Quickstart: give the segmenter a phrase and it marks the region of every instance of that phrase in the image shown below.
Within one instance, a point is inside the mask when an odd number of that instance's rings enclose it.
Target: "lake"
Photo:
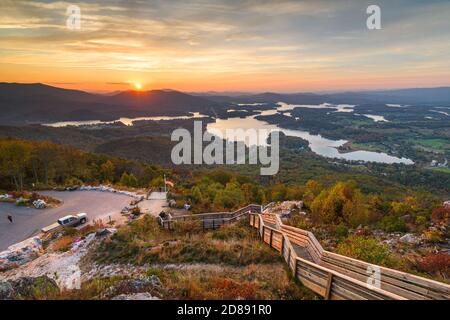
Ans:
[[[140,117],[132,118],[122,117],[116,120],[112,121],[91,120],[79,121],[65,121],[52,123],[42,124],[45,126],[55,127],[76,126],[88,126],[93,125],[112,124],[116,122],[121,122],[128,126],[132,126],[134,121],[140,121],[147,120],[156,121],[169,120],[192,119],[208,117],[205,115],[203,115],[198,112],[191,112],[189,116],[162,116]]]
[[[292,110],[297,107],[305,107],[305,105],[290,105],[283,103],[278,103],[279,107],[275,109],[259,111],[259,114],[248,116],[244,118],[231,117],[227,119],[216,119],[215,122],[207,124],[207,130],[215,129],[222,133],[222,139],[226,129],[265,129],[269,131],[276,130],[282,132],[287,136],[298,137],[308,141],[310,149],[317,154],[329,158],[335,158],[355,161],[359,161],[383,163],[394,164],[392,163],[414,164],[412,160],[405,158],[400,158],[379,152],[365,151],[357,151],[342,153],[341,154],[337,148],[345,144],[348,140],[333,140],[325,138],[320,135],[313,135],[306,131],[281,128],[275,125],[255,118],[260,115],[273,115],[277,113]],[[307,108],[331,108],[336,109],[336,112],[353,112],[353,106],[347,105],[337,105],[324,104],[320,105],[308,105]],[[245,142],[245,136],[237,136],[233,141],[241,141]],[[384,121],[380,118],[374,119],[374,121]]]
[[[308,141],[310,149],[317,154],[329,158],[334,158],[357,161],[384,163],[390,164],[394,163],[413,164],[412,160],[405,158],[400,158],[379,152],[365,151],[357,151],[341,153],[336,149],[345,144],[348,140],[334,140],[325,138],[320,135],[315,135],[311,134],[307,131],[281,128],[276,125],[260,120],[256,119],[257,116],[263,116],[274,115],[278,113],[282,113],[287,116],[293,116],[288,112],[296,108],[327,109],[334,109],[334,112],[343,112],[347,113],[354,112],[354,105],[342,104],[337,105],[326,103],[318,105],[296,105],[279,102],[277,108],[266,110],[254,110],[259,113],[242,118],[236,117],[230,117],[226,119],[213,119],[216,121],[207,125],[207,130],[217,129],[224,133],[226,129],[267,129],[271,131],[277,130],[282,132],[287,136],[298,137]],[[89,120],[85,121],[68,121],[45,124],[44,125],[53,127],[76,126],[84,126],[104,124],[111,124],[119,121],[128,126],[132,126],[134,121],[147,120],[157,121],[166,120],[191,119],[199,119],[208,117],[197,112],[193,112],[186,116],[161,116],[130,118],[120,118],[114,121]],[[376,115],[361,114],[377,122],[387,121],[384,117]],[[255,103],[253,104],[238,104],[240,107],[265,105],[261,103]],[[235,137],[237,141],[245,141],[245,137]],[[301,117],[294,118],[301,123]],[[228,109],[229,112],[237,111],[234,109]],[[390,105],[394,108],[398,105]]]

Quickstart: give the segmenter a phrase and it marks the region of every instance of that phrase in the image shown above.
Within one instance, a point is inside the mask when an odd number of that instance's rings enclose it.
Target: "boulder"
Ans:
[[[403,243],[412,244],[416,244],[420,242],[420,240],[412,234],[410,233],[408,233],[401,237],[400,237],[399,241]]]
[[[59,288],[54,280],[46,276],[41,276],[37,277],[25,277],[19,278],[15,280],[11,280],[0,282],[0,300],[19,299],[35,299],[50,298],[54,295],[57,295],[59,292]]]
[[[151,293],[144,292],[144,293],[124,294],[122,294],[112,298],[112,300],[161,300],[157,297],[155,297],[150,294]]]
[[[13,299],[14,295],[14,290],[11,284],[7,281],[0,281],[0,300],[9,300]]]

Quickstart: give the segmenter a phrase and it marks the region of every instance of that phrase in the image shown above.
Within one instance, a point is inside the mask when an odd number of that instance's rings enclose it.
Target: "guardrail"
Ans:
[[[196,214],[177,216],[173,216],[169,214],[166,219],[159,217],[159,222],[161,226],[169,230],[173,229],[174,224],[179,221],[193,221],[197,220],[201,221],[202,227],[204,229],[216,229],[225,224],[233,222],[238,220],[250,213],[255,212],[261,212],[261,205],[251,204],[232,212],[220,212],[210,213]]]
[[[296,278],[309,288],[326,299],[377,300],[393,299],[397,300],[416,299],[425,300],[429,299],[446,300],[450,299],[450,286],[446,284],[403,272],[375,265],[324,250],[319,242],[311,232],[290,226],[284,225],[278,215],[262,214],[249,214],[249,224],[257,229],[261,240],[276,250],[281,254]],[[374,277],[374,271],[379,272],[378,277]],[[378,284],[372,280],[378,280]]]
[[[283,224],[279,216],[274,214],[262,213],[267,207],[252,204],[232,212],[220,212],[178,216],[174,217],[170,215],[165,219],[159,217],[159,222],[161,226],[170,230],[177,221],[185,221],[200,220],[204,229],[215,229],[225,224],[233,222],[248,216],[250,225],[258,230],[258,234],[262,241],[266,243],[281,254],[295,277],[301,281],[305,286],[326,299],[347,300],[401,300],[416,299],[425,300],[429,299],[444,300],[450,300],[450,285],[396,270],[387,268],[344,256],[324,250],[312,232]]]

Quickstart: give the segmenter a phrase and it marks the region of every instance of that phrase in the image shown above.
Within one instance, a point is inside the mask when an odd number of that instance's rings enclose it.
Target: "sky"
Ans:
[[[98,0],[70,2],[60,1],[42,1],[0,0],[0,82],[41,82],[56,86],[102,92],[132,89],[145,90],[167,88],[184,91],[241,91],[262,92],[266,91],[289,92],[354,90],[444,86],[450,86],[450,1],[424,0],[371,0],[329,0],[279,0],[275,1],[261,0],[175,0],[145,1],[141,0],[103,1]],[[381,8],[381,30],[369,30],[366,25],[367,16],[366,9],[373,3]],[[68,18],[67,7],[76,4],[80,9],[80,29],[69,29],[65,23]]]

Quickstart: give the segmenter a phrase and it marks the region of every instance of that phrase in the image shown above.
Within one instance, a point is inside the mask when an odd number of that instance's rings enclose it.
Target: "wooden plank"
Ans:
[[[325,297],[326,300],[328,300],[330,299],[331,289],[333,278],[333,274],[331,273],[328,274],[327,283]]]
[[[320,286],[306,278],[301,276],[298,277],[298,278],[304,286],[305,286],[314,292],[323,297],[325,293],[325,288]]]
[[[404,289],[401,285],[401,282],[399,287],[395,284],[391,284],[391,282],[395,282],[395,280],[385,276],[381,275],[381,289],[389,291],[402,296],[409,299],[421,300],[425,299],[429,299],[426,294],[428,293],[426,289],[421,288],[426,291],[422,293],[417,293],[418,289],[412,286],[408,289]],[[366,282],[368,278],[366,271],[354,270],[355,267],[351,266],[346,266],[331,264],[326,261],[322,261],[321,265],[364,282]]]
[[[384,267],[379,266],[382,274],[388,275],[393,278],[410,282],[445,294],[450,296],[450,285],[449,285],[432,280],[406,273],[396,270]],[[328,251],[324,251],[324,255],[357,266],[365,268],[370,264],[359,260],[344,256],[334,253]]]
[[[347,276],[339,273],[335,271],[321,266],[307,260],[297,257],[297,259],[301,260],[303,263],[322,270],[326,272],[332,272],[334,276],[338,276],[339,278],[344,279],[359,286],[365,286],[365,283]],[[405,298],[401,296],[389,292],[381,289],[375,288],[370,289],[393,299],[401,300],[405,300]]]

